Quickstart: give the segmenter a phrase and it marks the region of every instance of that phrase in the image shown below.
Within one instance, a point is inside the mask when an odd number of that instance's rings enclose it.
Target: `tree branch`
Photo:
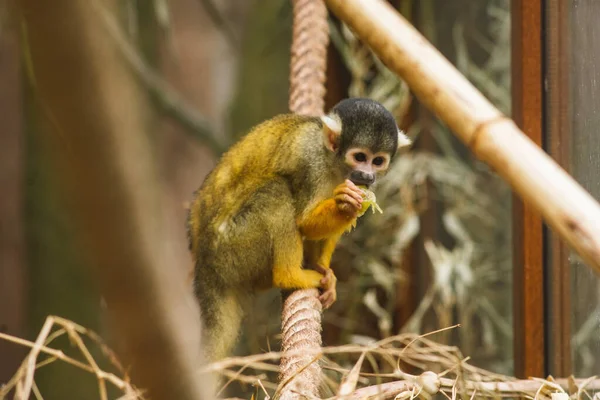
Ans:
[[[212,0],[199,0],[202,6],[209,17],[217,29],[222,32],[228,43],[234,51],[239,51],[240,47],[239,41],[236,37],[233,27],[229,23],[223,16],[217,7]]]
[[[134,47],[128,40],[118,24],[117,19],[96,0],[91,2],[98,11],[107,31],[117,44],[119,49],[129,64],[135,71],[137,76],[148,90],[154,99],[166,113],[183,126],[196,139],[208,145],[215,154],[222,154],[228,147],[228,141],[216,135],[213,128],[209,125],[208,121],[192,107],[163,79],[142,59]]]

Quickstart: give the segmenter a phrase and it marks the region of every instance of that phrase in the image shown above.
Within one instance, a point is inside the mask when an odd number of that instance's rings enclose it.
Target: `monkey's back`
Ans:
[[[200,273],[203,280],[214,280],[211,285],[228,285],[235,281],[251,280],[257,277],[268,279],[270,248],[269,235],[289,234],[283,230],[289,229],[289,218],[294,215],[292,197],[284,195],[290,191],[290,184],[286,179],[288,171],[297,170],[298,164],[303,162],[301,137],[305,136],[306,130],[315,130],[319,125],[319,119],[288,114],[276,117],[255,127],[224,155],[197,192],[188,216],[188,231],[191,250],[196,260],[197,278]],[[242,259],[247,265],[247,270],[239,264]],[[222,256],[220,252],[230,254],[230,258]]]

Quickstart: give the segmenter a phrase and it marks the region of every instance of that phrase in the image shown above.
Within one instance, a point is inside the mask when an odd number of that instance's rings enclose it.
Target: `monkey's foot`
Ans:
[[[284,290],[311,288],[317,288],[322,286],[320,282],[322,278],[322,274],[314,270],[309,270],[298,268],[274,268],[273,273],[273,286]]]
[[[328,308],[336,301],[337,297],[336,287],[337,279],[333,272],[330,268],[326,268],[316,263],[306,263],[304,266],[305,269],[313,270],[323,275],[320,281],[321,290],[322,294],[318,297],[321,302],[324,310]]]
[[[337,279],[331,269],[326,269],[322,268],[325,270],[324,273],[325,276],[322,278],[320,282],[322,286],[322,293],[319,297],[319,301],[320,300],[324,309],[328,308],[336,301],[337,297],[336,287]]]

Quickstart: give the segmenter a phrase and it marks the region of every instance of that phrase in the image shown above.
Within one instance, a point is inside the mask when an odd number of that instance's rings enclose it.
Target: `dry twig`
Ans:
[[[218,136],[203,115],[202,115],[185,101],[178,92],[174,89],[155,71],[145,62],[120,28],[117,20],[105,7],[96,0],[90,2],[97,11],[100,18],[104,23],[105,29],[118,46],[124,58],[135,72],[137,76],[163,110],[186,129],[185,131],[207,145],[216,155],[225,151],[229,144],[226,138]]]
[[[100,399],[107,400],[107,394],[106,383],[107,381],[132,399],[143,399],[142,393],[130,383],[128,378],[118,360],[97,334],[71,321],[55,316],[48,316],[35,342],[32,342],[5,334],[0,333],[0,339],[31,348],[31,350],[11,380],[4,385],[0,387],[0,399],[4,399],[9,394],[11,390],[16,389],[16,399],[29,399],[31,391],[36,389],[34,377],[37,370],[57,361],[61,361],[95,375],[98,381]],[[82,339],[82,335],[90,339],[100,348],[111,363],[124,377],[119,377],[112,373],[101,370]],[[79,350],[85,362],[66,355],[63,351],[48,346],[55,340],[62,335],[67,335]],[[38,361],[42,354],[49,356],[42,361]],[[41,394],[37,393],[36,397],[41,399]],[[53,331],[56,327],[60,328]]]
[[[449,397],[467,396],[481,398],[515,397],[522,396],[541,399],[547,399],[551,393],[572,393],[576,399],[591,399],[591,392],[600,390],[600,380],[594,377],[587,379],[575,379],[571,377],[563,379],[540,379],[536,378],[521,380],[487,371],[470,365],[455,347],[442,345],[431,340],[424,335],[404,334],[384,339],[370,344],[323,347],[320,352],[307,354],[306,350],[294,351],[314,358],[321,354],[327,372],[335,373],[337,377],[329,380],[331,391],[339,393],[329,399],[359,399],[373,396],[379,398],[408,398],[415,395],[441,393]],[[232,357],[209,365],[202,369],[202,373],[217,372],[232,377],[232,370],[237,370],[236,378],[242,382],[258,384],[258,378],[242,374],[243,371],[263,371],[267,373],[283,353],[277,351],[243,357]],[[362,361],[371,357],[380,370],[375,372],[363,371],[368,368]],[[421,371],[419,375],[409,374],[399,367],[400,363]],[[352,357],[355,364],[347,364],[344,368],[334,361],[337,359],[346,359]],[[260,381],[266,388],[271,386],[263,376]],[[438,334],[445,330],[439,330],[429,335]]]
[[[326,379],[333,387],[339,387],[338,394],[328,400],[340,399],[387,398],[411,398],[420,394],[426,397],[439,392],[450,398],[466,397],[489,398],[524,396],[539,399],[549,399],[552,393],[569,393],[573,399],[592,399],[591,392],[600,390],[600,379],[593,377],[587,379],[557,378],[519,380],[490,372],[473,366],[452,346],[441,345],[429,339],[424,335],[404,334],[391,337],[370,344],[327,347],[309,356],[326,358],[327,372],[335,373],[338,378]],[[10,381],[0,388],[0,399],[5,398],[12,389],[16,390],[18,399],[26,399],[25,393],[36,390],[34,375],[36,370],[58,360],[95,375],[98,379],[100,398],[104,400],[106,389],[103,382],[108,382],[124,393],[121,399],[144,399],[144,394],[131,384],[128,377],[112,353],[95,333],[70,321],[52,315],[47,320],[36,341],[32,342],[0,333],[0,338],[32,349]],[[276,363],[284,353],[278,351],[244,357],[231,357],[206,366],[198,372],[202,375],[217,372],[231,379],[260,388],[267,400],[271,398],[278,385],[265,377],[276,368]],[[82,338],[89,338],[102,349],[105,355],[122,377],[100,369]],[[62,350],[49,347],[53,341],[62,335],[68,335],[79,350],[83,361],[65,355]],[[420,370],[420,374],[410,374],[398,367],[400,361]],[[362,361],[369,358],[379,366],[380,372],[362,371],[370,368]],[[354,357],[356,362],[343,368],[334,359]],[[304,353],[306,350],[295,350],[290,353]],[[40,362],[41,354],[49,356]],[[40,398],[44,394],[39,392],[35,394]],[[441,330],[428,334],[433,335],[445,330]]]

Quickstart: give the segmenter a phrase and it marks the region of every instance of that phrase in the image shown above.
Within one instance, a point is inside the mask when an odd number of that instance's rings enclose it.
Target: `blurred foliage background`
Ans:
[[[512,329],[510,191],[491,171],[472,157],[450,132],[412,97],[406,85],[391,74],[339,21],[331,19],[332,41],[328,58],[328,108],[345,96],[368,96],[387,105],[416,144],[394,164],[391,172],[376,190],[384,214],[365,217],[353,233],[345,237],[335,257],[334,267],[339,278],[339,301],[324,317],[324,342],[328,345],[364,342],[400,332],[426,332],[460,323],[462,327],[436,336],[436,341],[456,345],[478,365],[501,373],[512,373]],[[154,144],[154,158],[161,171],[162,202],[173,253],[186,254],[185,220],[187,203],[221,152],[256,123],[287,110],[292,15],[289,0],[220,1],[202,0],[119,1],[119,14],[97,16],[106,19],[106,40],[117,40],[146,100],[147,132]],[[46,316],[55,313],[99,332],[110,341],[110,333],[103,318],[103,303],[80,253],[72,218],[59,189],[61,173],[40,132],[53,121],[38,98],[28,54],[27,40],[19,23],[4,6],[0,23],[0,296],[0,330],[10,334],[34,339]],[[391,2],[503,112],[510,114],[510,16],[508,0],[396,0]],[[276,290],[255,298],[237,353],[248,354],[278,347],[280,299]],[[53,366],[35,375],[39,388],[51,398],[94,398],[96,380],[66,366]],[[8,379],[24,355],[24,350],[0,341],[0,383]],[[191,257],[174,259],[170,268],[192,269]]]

